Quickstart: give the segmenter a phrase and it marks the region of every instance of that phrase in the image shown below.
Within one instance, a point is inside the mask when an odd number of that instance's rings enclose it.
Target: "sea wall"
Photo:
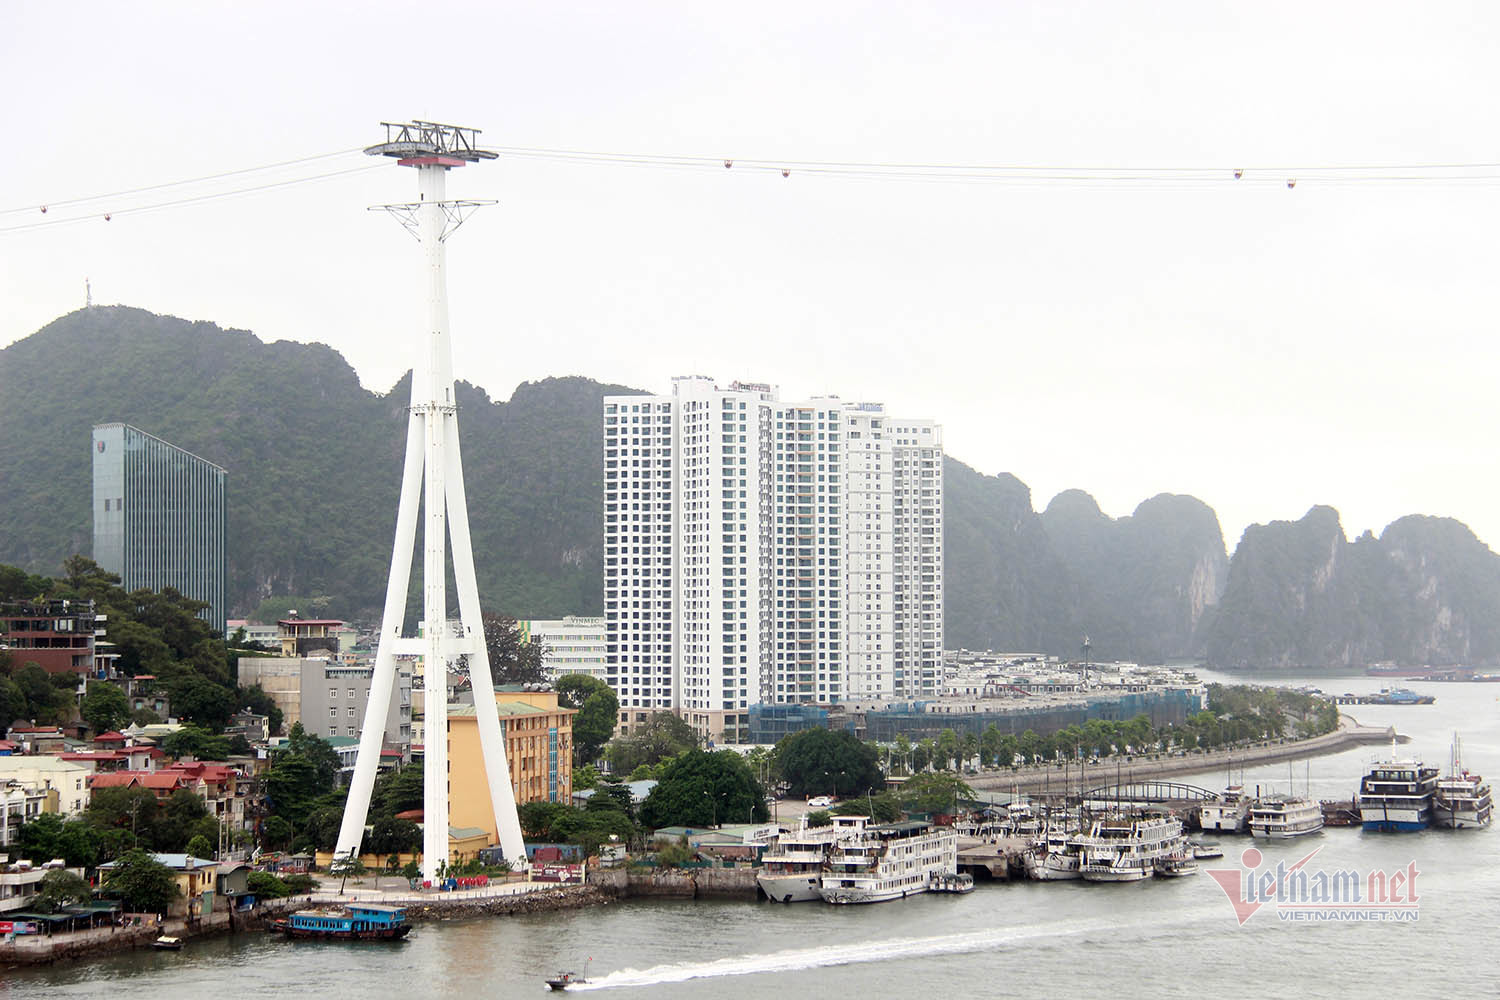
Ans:
[[[754,869],[710,867],[694,869],[630,869],[622,868],[590,873],[590,884],[619,898],[664,898],[689,899],[706,897],[752,899],[759,893]]]

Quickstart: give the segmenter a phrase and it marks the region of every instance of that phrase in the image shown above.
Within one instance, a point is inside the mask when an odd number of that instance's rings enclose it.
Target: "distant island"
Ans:
[[[1198,498],[1164,494],[1144,500],[1128,517],[1109,518],[1083,490],[1064,491],[1037,513],[1028,486],[1012,475],[985,476],[950,456],[945,463],[946,645],[1078,655],[1085,633],[1098,659],[1201,659],[1226,670],[1352,666],[1378,662],[1490,665],[1500,662],[1500,559],[1460,521],[1411,515],[1350,542],[1332,507],[1316,506],[1299,521],[1250,526],[1229,558],[1216,514]],[[89,433],[93,423],[125,420],[229,469],[229,594],[237,614],[251,613],[264,601],[298,601],[350,619],[373,615],[381,600],[394,518],[410,375],[383,394],[365,390],[344,357],[325,345],[262,341],[250,333],[114,305],[72,312],[0,352],[0,392],[10,408],[0,453],[8,488],[0,493],[0,562],[55,575],[67,556],[91,549]],[[485,605],[522,618],[601,613],[601,397],[636,390],[574,377],[524,384],[504,403],[465,382],[458,386],[474,544]]]

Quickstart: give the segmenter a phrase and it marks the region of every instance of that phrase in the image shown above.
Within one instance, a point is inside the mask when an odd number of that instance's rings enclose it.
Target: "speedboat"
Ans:
[[[564,971],[558,973],[553,977],[545,980],[546,985],[553,991],[564,991],[575,985],[584,984],[588,982],[586,978],[575,973]]]

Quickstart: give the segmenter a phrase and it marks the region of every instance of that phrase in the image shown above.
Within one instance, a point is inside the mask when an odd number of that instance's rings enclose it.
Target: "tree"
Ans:
[[[289,843],[295,831],[290,823],[280,815],[272,815],[263,821],[260,829],[262,844],[267,850],[277,850],[284,849]]]
[[[339,757],[328,742],[315,734],[307,733],[299,721],[293,725],[285,748],[281,753],[301,756],[311,762],[316,770],[319,794],[328,792],[335,786],[341,767]]]
[[[380,816],[373,821],[370,832],[365,839],[365,850],[376,855],[391,855],[419,850],[422,845],[422,832],[420,827],[412,821],[391,816]]]
[[[372,815],[387,815],[394,816],[399,813],[424,808],[424,776],[422,767],[408,766],[397,771],[379,776],[372,793]]]
[[[83,820],[65,820],[57,814],[42,813],[21,827],[17,837],[16,853],[38,865],[60,858],[70,867],[92,867],[100,861],[100,838],[96,830]]]
[[[959,749],[963,764],[967,766],[980,752],[980,736],[969,729],[959,738]]]
[[[980,751],[984,763],[989,766],[997,766],[1001,763],[1000,759],[1002,736],[996,724],[992,722],[986,728],[980,738]]]
[[[174,758],[189,756],[199,760],[223,760],[231,753],[228,739],[221,735],[216,735],[203,727],[189,723],[178,730],[166,736],[162,744],[163,751]]]
[[[810,828],[815,827],[825,827],[832,825],[833,814],[830,810],[824,809],[820,809],[806,814],[807,824]]]
[[[201,837],[208,842],[210,851],[218,835],[217,823],[210,814],[202,798],[190,790],[178,789],[167,798],[160,811],[159,818],[152,824],[151,841],[156,850],[173,852],[184,851],[193,853],[188,846],[195,837]]]
[[[834,815],[866,815],[879,824],[900,820],[903,811],[900,798],[896,793],[887,791],[879,794],[847,799],[833,809]]]
[[[953,813],[959,802],[966,799],[971,800],[975,797],[974,791],[953,772],[940,771],[914,776],[902,785],[900,795],[904,811],[915,813]]]
[[[96,735],[115,730],[128,722],[130,715],[129,703],[125,695],[116,685],[102,682],[89,684],[81,706],[81,716]]]
[[[27,703],[24,693],[11,677],[5,674],[0,674],[0,727],[8,728],[17,721],[27,717]]]
[[[164,913],[179,893],[174,874],[170,868],[156,861],[144,850],[132,849],[120,857],[108,871],[103,884],[104,891],[110,895],[120,899],[126,912]]]
[[[572,777],[572,787],[575,792],[595,787],[600,781],[599,771],[592,764],[584,764],[575,767]]]
[[[543,664],[548,648],[542,643],[522,640],[518,623],[515,619],[486,612],[481,617],[492,679],[496,685],[509,684],[542,683],[545,679]]]
[[[561,704],[579,710],[573,721],[573,736],[575,765],[585,764],[596,759],[601,749],[613,735],[618,717],[619,705],[617,696],[603,681],[586,674],[568,674],[559,678],[554,686]]]
[[[876,751],[849,732],[815,728],[786,736],[777,746],[777,757],[781,774],[793,795],[833,794],[843,798],[884,787],[884,777],[880,772]]]
[[[654,713],[628,737],[618,737],[610,742],[605,755],[614,774],[629,774],[642,765],[655,765],[697,747],[699,742],[697,734],[690,725],[670,711],[659,711]]]
[[[155,846],[153,832],[161,811],[154,793],[144,788],[113,787],[94,789],[85,817],[90,825],[100,830],[115,829],[130,834],[132,848],[142,843]]]
[[[252,871],[247,878],[247,891],[252,895],[260,899],[283,898],[291,894],[286,882],[273,873],[258,871]]]
[[[295,830],[300,830],[306,821],[316,799],[325,789],[321,784],[316,766],[306,758],[298,754],[284,753],[273,762],[266,779],[266,792],[271,808]]]
[[[959,742],[956,732],[950,728],[944,728],[940,733],[937,741],[938,757],[941,762],[941,766],[945,769],[953,767],[959,751]]]
[[[633,820],[634,816],[634,805],[630,789],[617,781],[602,782],[595,786],[593,795],[589,797],[585,807],[586,811],[593,812],[614,810]]]
[[[13,672],[11,678],[23,696],[25,703],[25,716],[39,723],[61,724],[71,719],[73,709],[72,692],[75,681],[73,674],[51,675],[37,663],[29,661]]]
[[[179,717],[194,722],[215,732],[222,731],[228,724],[230,717],[237,708],[232,690],[197,673],[178,673],[164,682],[170,696],[173,709]]]
[[[729,749],[711,753],[694,749],[686,752],[668,764],[658,784],[639,808],[642,822],[649,827],[721,825],[725,823],[764,822],[768,817],[764,791],[740,755]]]
[[[64,869],[53,869],[46,873],[39,884],[39,892],[28,905],[29,910],[44,913],[55,913],[66,907],[87,902],[91,899],[91,891],[88,884],[83,878]]]
[[[216,855],[214,848],[208,839],[199,834],[193,836],[186,845],[186,853],[193,857],[208,860],[212,860]]]

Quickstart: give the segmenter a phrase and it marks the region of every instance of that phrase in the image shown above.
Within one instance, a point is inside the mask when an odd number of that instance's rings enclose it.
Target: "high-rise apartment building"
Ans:
[[[93,427],[93,492],[94,560],[105,570],[120,575],[124,589],[173,587],[184,595],[210,605],[201,615],[222,633],[225,626],[225,469],[131,426],[114,422]]]
[[[742,735],[753,704],[796,703],[830,704],[853,698],[914,697],[938,692],[942,646],[942,430],[932,422],[890,419],[880,404],[844,402],[832,396],[784,403],[770,385],[735,383],[723,390],[704,377],[675,378],[672,396],[614,396],[604,398],[605,617],[606,677],[621,700],[621,724],[627,728],[653,710],[676,709],[703,731]]]

